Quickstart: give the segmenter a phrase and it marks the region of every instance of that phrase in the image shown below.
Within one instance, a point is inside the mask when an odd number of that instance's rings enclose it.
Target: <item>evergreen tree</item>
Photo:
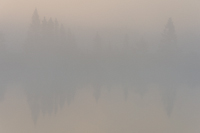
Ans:
[[[173,22],[171,18],[169,18],[164,30],[163,34],[162,35],[162,42],[164,46],[164,49],[169,50],[174,50],[176,47],[177,38],[176,37],[175,28]]]
[[[45,17],[44,16],[42,23],[42,29],[41,27],[42,31],[42,35],[44,41],[45,40],[46,42],[48,32],[47,29],[47,22]]]
[[[54,31],[56,44],[58,42],[59,34],[59,24],[57,20],[56,18],[54,24],[55,24],[54,27]]]
[[[29,40],[34,42],[38,42],[40,38],[40,21],[39,16],[36,8],[32,16],[32,20],[30,26],[28,38]]]
[[[54,21],[53,23],[52,18],[50,18],[47,24],[48,35],[48,39],[51,43],[54,39]]]

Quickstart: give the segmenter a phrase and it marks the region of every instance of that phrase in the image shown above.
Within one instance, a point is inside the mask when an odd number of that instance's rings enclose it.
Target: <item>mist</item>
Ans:
[[[200,84],[200,60],[199,33],[198,1],[159,1],[155,0],[150,2],[144,1],[123,1],[119,0],[115,1],[64,1],[60,0],[56,1],[52,0],[47,2],[43,1],[3,1],[1,7],[3,10],[0,14],[1,21],[0,26],[0,93],[0,131],[8,133],[14,132],[24,133],[28,132],[39,133],[47,132],[52,133],[56,132],[60,133],[69,132],[75,133],[82,132],[92,132],[97,133],[104,132],[109,133],[120,132],[136,132],[140,133],[147,132],[166,132],[178,133],[199,132],[200,112],[198,105],[200,92],[199,88]]]

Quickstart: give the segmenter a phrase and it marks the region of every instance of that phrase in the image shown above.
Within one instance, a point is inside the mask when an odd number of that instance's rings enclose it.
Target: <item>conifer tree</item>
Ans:
[[[47,32],[48,34],[47,27],[47,22],[45,17],[44,17],[42,22],[42,26],[41,31],[42,29],[42,34],[43,40],[45,40],[46,42],[47,36]]]
[[[29,32],[28,39],[33,42],[38,42],[40,38],[40,21],[39,16],[36,8],[32,16],[32,20],[30,26]]]
[[[52,19],[53,18],[50,18],[47,24],[48,35],[48,39],[51,43],[54,39],[54,23]]]
[[[164,47],[165,50],[174,50],[176,47],[177,38],[176,37],[175,28],[173,22],[171,18],[169,18],[164,30],[162,36],[162,43]]]
[[[59,34],[59,24],[57,20],[56,18],[54,24],[55,24],[54,27],[55,41],[58,42]]]

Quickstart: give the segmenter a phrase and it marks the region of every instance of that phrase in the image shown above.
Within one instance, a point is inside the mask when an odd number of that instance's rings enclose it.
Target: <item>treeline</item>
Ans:
[[[27,87],[25,89],[27,95],[28,103],[31,109],[34,122],[36,123],[38,117],[41,111],[45,115],[46,113],[51,114],[64,106],[66,100],[69,104],[75,95],[75,90],[79,88],[83,88],[88,85],[94,86],[94,96],[97,102],[101,95],[101,89],[106,88],[110,89],[120,85],[124,92],[125,99],[127,99],[129,91],[136,89],[135,91],[143,95],[148,89],[148,85],[153,83],[158,84],[163,88],[163,102],[169,116],[173,108],[175,96],[175,88],[181,84],[193,85],[197,85],[199,84],[198,80],[200,76],[197,72],[200,65],[199,58],[189,57],[186,58],[181,55],[161,56],[164,50],[170,55],[169,52],[175,50],[176,40],[175,28],[171,18],[169,19],[163,32],[161,45],[162,53],[155,54],[144,56],[135,56],[135,52],[132,48],[131,36],[128,33],[121,37],[121,43],[117,42],[118,38],[113,38],[114,42],[124,45],[121,50],[123,54],[119,56],[106,56],[106,58],[95,58],[98,57],[103,57],[104,53],[102,38],[98,31],[92,38],[94,47],[91,58],[65,58],[62,53],[67,54],[76,53],[77,49],[74,36],[69,29],[66,31],[63,25],[56,20],[51,18],[47,19],[44,16],[41,21],[36,8],[33,14],[25,45],[27,54],[7,58],[10,56],[1,56],[0,61],[3,65],[0,66],[2,73],[0,77],[1,85],[18,82],[24,83]],[[137,50],[144,54],[147,48],[145,38],[140,38],[137,43],[139,45]],[[0,100],[5,90],[0,88]],[[51,52],[61,53],[61,56],[56,56]],[[132,53],[131,56],[123,56],[127,53]],[[111,50],[105,53],[116,53]],[[51,53],[44,57],[39,55],[45,55],[47,53]],[[31,53],[35,56],[26,56]],[[95,54],[100,55],[101,56],[92,56]],[[112,41],[111,44],[116,45]]]
[[[32,16],[32,20],[29,28],[27,37],[26,41],[26,45],[25,45],[27,49],[25,50],[32,51],[37,50],[37,51],[41,50],[52,51],[51,49],[55,50],[53,51],[60,50],[66,50],[70,51],[74,48],[75,44],[75,40],[74,37],[69,29],[66,30],[63,24],[60,24],[57,19],[53,20],[54,19],[50,18],[47,20],[45,16],[41,21],[36,8]]]
[[[77,49],[76,41],[74,36],[69,28],[66,30],[63,24],[58,22],[58,21],[59,20],[50,18],[48,19],[44,17],[41,20],[38,14],[37,9],[35,9],[34,14],[33,12],[31,23],[29,28],[25,46],[27,47],[28,52],[33,51],[38,51],[42,50],[42,54],[45,50],[47,52],[51,52],[53,51],[59,53],[63,51],[65,53],[75,52]],[[115,46],[121,43],[122,47],[118,51],[125,53],[146,53],[148,50],[147,42],[145,38],[140,36],[135,38],[130,35],[126,33],[125,34],[121,36],[121,41],[119,37],[115,37],[115,42],[110,42],[109,46],[104,46],[105,42],[101,41],[103,40],[101,35],[97,32],[92,38],[91,41],[92,39],[93,46],[92,44],[93,53],[98,54],[102,52],[102,50],[104,54],[107,53],[113,53],[117,52],[110,49],[117,49],[111,46]],[[177,39],[173,22],[171,18],[170,17],[164,29],[160,39],[159,48],[162,52],[165,51],[169,52],[170,51],[176,51],[177,49]],[[135,39],[133,42],[133,38]],[[80,42],[83,43],[85,42]],[[116,43],[117,40],[117,44]]]

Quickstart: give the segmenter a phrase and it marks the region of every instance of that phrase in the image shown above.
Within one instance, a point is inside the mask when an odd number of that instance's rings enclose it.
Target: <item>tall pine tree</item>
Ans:
[[[32,42],[38,42],[40,39],[40,31],[41,33],[40,28],[40,21],[39,16],[37,10],[36,8],[32,16],[32,20],[30,25],[28,37],[28,40]]]
[[[175,28],[173,22],[171,18],[169,18],[164,30],[162,34],[162,41],[163,49],[167,50],[168,51],[176,50],[177,49],[176,42],[177,44],[177,39],[175,31]]]
[[[41,30],[42,33],[42,37],[45,42],[47,38],[47,32],[48,34],[47,27],[47,22],[45,17],[44,16],[41,27],[42,32]]]

